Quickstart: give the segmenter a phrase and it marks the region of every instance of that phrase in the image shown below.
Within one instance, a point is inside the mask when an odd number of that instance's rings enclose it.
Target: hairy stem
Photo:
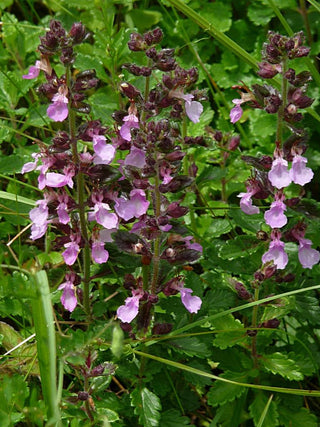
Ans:
[[[288,83],[287,79],[284,77],[285,73],[287,70],[287,59],[283,59],[282,64],[282,78],[281,93],[281,97],[282,103],[278,111],[277,125],[276,138],[278,145],[280,148],[282,146],[283,132],[283,125],[285,108],[287,103],[287,99]]]

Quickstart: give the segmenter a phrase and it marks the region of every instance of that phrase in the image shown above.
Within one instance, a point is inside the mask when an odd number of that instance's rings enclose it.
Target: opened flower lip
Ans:
[[[134,290],[133,289],[132,294],[134,296],[126,298],[125,303],[124,305],[120,306],[117,310],[117,315],[120,320],[124,323],[131,323],[131,322],[137,315],[139,311],[139,302],[143,295],[143,292],[139,290]]]
[[[280,189],[286,187],[290,184],[292,180],[288,169],[288,163],[286,160],[281,157],[278,157],[273,161],[271,170],[268,173],[268,178],[272,185],[278,189]]]
[[[63,290],[63,293],[61,297],[61,302],[65,309],[69,311],[70,312],[74,311],[75,308],[77,304],[77,300],[75,287],[73,283],[70,278],[69,279],[67,274],[66,276],[67,280],[58,287],[58,290]]]
[[[38,77],[41,69],[47,73],[47,74],[51,75],[52,71],[48,58],[42,57],[41,60],[37,60],[34,65],[30,66],[28,72],[28,74],[22,76],[23,79],[33,79]]]
[[[306,167],[307,159],[304,157],[298,154],[296,154],[293,158],[292,163],[292,167],[289,172],[290,176],[290,177],[294,183],[303,186],[311,181],[314,175],[314,174],[311,168]]]
[[[284,249],[284,242],[280,241],[280,237],[275,237],[270,243],[268,251],[262,256],[262,261],[264,264],[272,260],[275,265],[276,265],[277,269],[284,269],[286,266],[288,262],[288,256]]]
[[[243,114],[243,110],[240,105],[237,105],[231,109],[230,114],[230,122],[233,124],[240,120]]]
[[[135,189],[130,192],[130,199],[118,198],[115,201],[115,210],[119,217],[127,221],[133,218],[138,218],[146,213],[148,209],[150,202],[146,199],[146,195],[144,191],[140,189]]]
[[[94,135],[93,138],[93,147],[95,154],[93,158],[93,163],[97,165],[102,164],[110,164],[114,158],[116,150],[114,146],[106,143],[106,138],[102,135]]]
[[[299,241],[299,246],[298,257],[301,264],[303,268],[305,268],[312,269],[314,265],[318,264],[320,260],[320,255],[319,251],[315,250],[316,249],[311,248],[312,242],[311,240],[303,238],[302,237]]]
[[[124,124],[121,126],[120,131],[120,135],[123,139],[127,141],[131,141],[131,129],[134,128],[139,128],[139,120],[137,116],[133,113],[129,113],[128,115],[123,118],[123,120]]]
[[[197,101],[193,101],[194,97],[194,95],[190,94],[183,94],[183,92],[179,90],[171,90],[169,93],[170,98],[174,98],[181,99],[185,101],[185,110],[188,117],[193,123],[197,123],[200,121],[200,117],[203,111],[203,107],[201,103]]]
[[[108,251],[104,248],[104,243],[101,241],[97,240],[92,243],[92,258],[96,263],[101,264],[107,262],[109,255]]]
[[[258,207],[253,205],[252,202],[252,196],[256,193],[253,191],[248,191],[247,193],[243,192],[239,193],[237,197],[240,197],[240,207],[243,212],[249,215],[258,214],[260,211]]]
[[[57,122],[60,122],[65,120],[68,116],[69,111],[68,108],[68,103],[69,101],[66,95],[67,95],[67,88],[64,86],[60,86],[57,93],[53,96],[52,101],[52,102],[47,109],[47,113],[48,117]]]
[[[271,205],[270,209],[265,212],[264,217],[265,220],[268,225],[273,228],[281,228],[285,225],[287,224],[287,218],[284,214],[284,213],[286,209],[286,205],[280,200],[275,200]]]

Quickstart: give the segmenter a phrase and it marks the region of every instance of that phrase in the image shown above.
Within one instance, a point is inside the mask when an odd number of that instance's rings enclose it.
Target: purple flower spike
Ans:
[[[299,241],[299,248],[298,257],[301,264],[303,268],[305,268],[312,269],[314,265],[318,264],[320,260],[320,253],[316,250],[311,248],[312,243],[311,240],[302,238]]]
[[[271,170],[268,172],[268,176],[269,180],[273,186],[279,189],[286,187],[291,183],[291,179],[290,174],[288,170],[288,162],[284,159],[282,157],[278,157],[273,161]]]
[[[275,265],[276,265],[277,269],[284,269],[286,266],[288,262],[288,256],[284,250],[284,243],[279,239],[281,238],[276,236],[270,243],[269,248],[269,249],[262,257],[262,261],[264,264],[272,260]]]
[[[271,204],[271,208],[265,212],[264,217],[265,220],[268,225],[273,228],[280,228],[287,224],[287,218],[284,213],[286,210],[286,206],[281,199],[275,201]]]
[[[77,258],[78,254],[80,250],[79,243],[81,238],[75,235],[71,235],[71,241],[63,245],[66,249],[62,254],[64,260],[67,265],[73,265],[75,262]]]
[[[48,117],[57,122],[60,122],[65,120],[68,116],[68,99],[66,96],[66,90],[62,85],[59,89],[58,93],[55,94],[52,99],[52,102],[47,109],[47,113]]]
[[[102,135],[94,135],[93,138],[93,147],[95,154],[93,159],[93,163],[97,165],[100,164],[110,164],[114,158],[116,150],[114,146],[110,144],[106,144],[106,138]]]
[[[139,128],[139,121],[138,117],[134,114],[130,114],[126,116],[123,119],[124,124],[121,126],[120,130],[120,134],[123,139],[127,141],[131,141],[131,128]]]
[[[61,297],[61,302],[65,309],[71,312],[74,310],[77,304],[77,300],[76,296],[75,287],[73,283],[70,278],[67,279],[68,276],[71,276],[67,274],[66,277],[67,281],[62,284],[58,287],[58,290],[63,290],[63,293]]]
[[[109,255],[108,251],[104,249],[104,243],[100,241],[94,241],[92,245],[92,257],[95,262],[99,264],[101,264],[107,262]]]
[[[252,205],[252,197],[255,193],[256,192],[249,191],[246,193],[243,192],[236,196],[241,198],[240,203],[240,207],[243,212],[249,215],[258,214],[260,211],[258,207]]]
[[[128,200],[121,198],[116,199],[115,204],[115,209],[119,217],[127,221],[133,218],[133,217],[138,218],[146,213],[149,206],[150,202],[146,200],[146,196],[144,191],[139,189],[135,189],[130,192],[130,200]]]
[[[193,290],[189,288],[185,288],[181,287],[180,290],[181,300],[186,309],[191,313],[197,313],[201,307],[202,303],[201,299],[197,296],[192,296]]]
[[[306,167],[307,159],[304,157],[300,155],[295,155],[292,162],[292,168],[290,171],[290,176],[293,182],[302,186],[308,183],[312,180],[314,174],[311,168]]]
[[[129,323],[137,316],[139,309],[139,301],[143,295],[140,291],[132,291],[133,295],[132,297],[128,297],[125,301],[125,305],[120,306],[117,310],[117,315],[120,320],[124,323]]]
[[[29,69],[28,74],[21,77],[24,79],[33,79],[38,77],[40,72],[41,67],[40,69],[41,62],[37,60],[34,66],[30,66]]]

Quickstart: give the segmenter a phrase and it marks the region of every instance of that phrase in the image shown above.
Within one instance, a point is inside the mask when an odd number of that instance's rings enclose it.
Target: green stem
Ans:
[[[151,294],[155,294],[158,281],[159,272],[160,268],[160,238],[161,237],[157,236],[154,242],[154,250],[152,262],[153,268],[151,284]],[[160,182],[159,171],[159,166],[157,158],[158,153],[155,151],[156,160],[155,169],[156,167],[156,172],[154,190],[154,211],[156,220],[160,217],[161,211],[160,212],[161,200],[161,195],[159,189]]]
[[[91,319],[91,314],[89,293],[90,275],[90,250],[85,207],[85,199],[84,176],[82,172],[78,170],[77,179],[77,198],[79,213],[81,234],[84,241],[83,256],[83,302],[85,311],[88,317],[89,322]],[[71,143],[73,161],[76,165],[80,164],[79,156],[77,148],[76,129],[76,116],[74,111],[73,111],[69,101],[69,131]],[[67,67],[67,86],[70,91],[71,85],[71,72],[70,67]]]
[[[287,60],[283,58],[282,65],[282,76],[281,93],[281,97],[282,103],[278,111],[277,127],[276,136],[276,140],[278,144],[278,145],[281,149],[282,143],[283,135],[283,129],[284,113],[287,102],[287,98],[288,82],[284,75],[287,70]]]
[[[252,355],[254,362],[254,367],[258,369],[257,349],[256,351],[257,339],[257,334],[256,334],[252,337],[252,346],[251,344]],[[254,333],[258,332],[255,330],[257,327],[258,314],[258,310],[259,306],[255,305],[253,308],[252,315],[252,326],[256,332]],[[259,287],[255,289],[254,297],[254,301],[258,301],[259,299]]]

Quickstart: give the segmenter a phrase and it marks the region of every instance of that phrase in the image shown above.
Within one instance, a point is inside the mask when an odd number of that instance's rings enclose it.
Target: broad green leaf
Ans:
[[[316,416],[309,411],[305,408],[302,408],[298,411],[293,411],[292,408],[289,408],[283,405],[278,407],[279,416],[279,420],[281,424],[285,427],[318,427],[319,425]]]
[[[268,407],[267,406],[269,402],[268,396],[264,393],[258,392],[255,396],[253,403],[249,407],[250,413],[253,419],[255,426],[266,427],[274,427],[278,425],[278,417],[277,404],[272,400]],[[266,408],[266,413],[262,423],[259,424],[262,414]]]
[[[213,323],[215,329],[224,331],[216,334],[213,341],[213,345],[222,349],[246,342],[247,340],[247,336],[246,331],[240,321],[241,320],[235,319],[231,314],[222,318],[216,319]],[[229,328],[232,331],[228,331]]]
[[[216,381],[209,391],[207,396],[208,400],[208,404],[214,407],[217,406],[226,404],[229,402],[231,402],[240,396],[246,391],[246,387],[239,386],[234,384]],[[248,378],[245,373],[233,372],[228,371],[221,375],[221,377],[237,382],[246,382]]]
[[[294,380],[298,381],[303,379],[303,374],[299,370],[299,368],[295,362],[287,357],[287,355],[282,353],[277,352],[270,355],[264,355],[260,360],[266,370],[273,372],[272,373],[281,375],[281,376],[290,380]]]
[[[296,301],[295,310],[297,313],[299,319],[304,319],[305,317],[305,313],[309,313],[307,318],[309,322],[314,325],[317,325],[319,321],[320,311],[319,303],[316,297],[312,295],[308,294],[302,294],[304,295],[299,295],[296,297]]]
[[[131,394],[131,405],[135,408],[134,410],[135,414],[139,416],[139,422],[145,427],[155,427],[159,426],[160,415],[161,405],[160,400],[155,394],[145,387],[141,389],[137,387]]]
[[[200,11],[200,15],[202,16],[209,22],[218,30],[222,32],[226,32],[230,29],[232,21],[231,16],[231,5],[221,1],[216,1],[213,3],[203,4]]]
[[[286,298],[283,298],[275,303],[270,304],[266,307],[264,309],[263,316],[262,314],[261,322],[265,322],[272,319],[277,318],[279,319],[283,317],[287,314],[291,312],[295,307],[295,297],[290,297]]]
[[[130,18],[134,24],[139,30],[143,32],[153,26],[157,25],[161,19],[162,15],[159,11],[151,10],[137,9],[133,9],[126,14],[126,19]]]
[[[228,240],[225,244],[219,251],[219,256],[223,259],[234,260],[232,259],[245,257],[252,254],[259,248],[259,242],[255,236],[245,235],[241,235],[236,237],[236,238],[232,240]]]
[[[185,337],[187,338],[182,338],[174,340],[167,341],[166,343],[174,350],[182,354],[190,356],[198,356],[199,358],[203,358],[207,357],[209,352],[207,347],[205,343],[201,342],[198,338],[194,337]]]
[[[216,238],[231,231],[232,230],[232,226],[230,222],[230,220],[218,218],[213,220],[208,230],[208,234],[209,234],[211,239]]]
[[[186,417],[181,415],[179,411],[175,409],[169,409],[161,414],[161,417],[159,427],[177,427],[190,426],[190,420]]]

